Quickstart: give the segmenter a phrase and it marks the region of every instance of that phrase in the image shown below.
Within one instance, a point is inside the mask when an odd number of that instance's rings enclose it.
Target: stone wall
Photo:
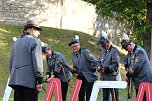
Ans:
[[[27,20],[31,17],[35,17],[37,19],[41,26],[53,27],[62,29],[66,29],[75,30],[87,33],[95,36],[103,30],[107,32],[112,39],[116,39],[114,41],[115,44],[121,43],[119,41],[122,34],[123,33],[127,31],[127,27],[123,24],[119,22],[119,23],[111,18],[110,19],[106,19],[103,17],[97,15],[96,13],[95,6],[92,5],[85,2],[81,0],[0,0],[0,21],[1,23],[20,24],[25,24]]]
[[[22,24],[26,23],[27,19],[34,16],[39,22],[41,26],[45,26],[58,28],[75,30],[85,32],[91,34],[94,32],[94,24],[97,16],[95,12],[95,7],[91,5],[89,5],[83,1],[79,0],[1,0],[0,3],[0,22],[6,23],[17,24]]]

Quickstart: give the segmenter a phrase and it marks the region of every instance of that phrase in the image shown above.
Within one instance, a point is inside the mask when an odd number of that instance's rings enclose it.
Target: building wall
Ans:
[[[31,17],[35,17],[37,19],[41,26],[53,27],[56,28],[74,30],[84,32],[97,37],[100,32],[101,34],[102,30],[103,30],[107,32],[113,42],[117,45],[119,45],[121,37],[122,37],[122,33],[126,33],[128,29],[125,24],[123,24],[120,22],[118,22],[111,18],[107,19],[103,17],[96,14],[95,6],[92,5],[87,3],[82,0],[0,0],[0,21],[1,23],[18,24],[25,24],[27,20]]]
[[[14,24],[25,24],[28,18],[33,17],[33,16],[37,19],[41,26],[45,26],[58,28],[75,30],[85,32],[91,34],[94,32],[94,27],[93,23],[95,23],[97,15],[95,12],[95,7],[91,5],[89,5],[85,2],[80,0],[1,0],[0,3],[0,22]]]

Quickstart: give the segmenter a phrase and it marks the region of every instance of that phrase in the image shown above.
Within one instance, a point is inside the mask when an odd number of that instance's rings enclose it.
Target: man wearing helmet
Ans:
[[[119,72],[120,72],[119,69],[119,64],[120,58],[118,50],[109,43],[111,42],[107,39],[106,35],[103,35],[99,40],[97,44],[100,46],[101,46],[100,57],[100,67],[97,68],[97,70],[102,72],[103,76],[103,80],[106,81],[118,81],[119,79],[119,75],[120,77]],[[109,101],[110,99],[110,92],[112,96],[112,101],[119,101],[119,96],[118,89],[110,88],[103,88],[103,101]]]
[[[150,63],[146,52],[143,48],[138,45],[134,44],[130,39],[123,39],[121,43],[122,48],[126,50],[127,52],[128,50],[128,53],[125,59],[124,64],[125,68],[127,71],[126,77],[126,81],[130,81],[129,80],[131,77],[134,84],[136,92],[136,94],[138,93],[138,89],[141,82],[148,82],[152,83],[152,78],[151,80],[152,74],[152,68],[150,67]],[[146,101],[146,96],[144,96],[144,100],[142,101]]]
[[[82,80],[82,84],[80,89],[79,94],[78,100],[81,101],[89,101],[90,99],[91,94],[94,82],[96,82],[94,81],[98,79],[98,78],[96,70],[97,66],[99,65],[97,59],[89,50],[85,48],[81,48],[80,43],[77,39],[73,38],[72,38],[69,44],[68,44],[70,47],[72,51],[72,61],[74,70],[78,72],[76,73],[74,73],[74,77],[75,75],[78,79]]]

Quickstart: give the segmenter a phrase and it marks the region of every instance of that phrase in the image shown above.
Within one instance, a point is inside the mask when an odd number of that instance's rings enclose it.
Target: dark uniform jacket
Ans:
[[[100,64],[103,69],[104,67],[103,79],[106,81],[115,81],[119,79],[118,75],[119,71],[119,64],[120,58],[119,53],[117,49],[111,45],[109,49],[107,50],[102,49],[100,53]]]
[[[150,64],[146,51],[141,47],[137,45],[135,45],[135,47],[132,52],[128,52],[128,53],[124,62],[125,68],[129,69],[128,70],[127,74],[126,74],[128,78],[132,78],[136,89],[138,89],[139,86],[141,82],[152,82],[152,66],[151,68]]]
[[[98,79],[97,73],[96,70],[97,65],[98,67],[98,62],[96,58],[88,49],[82,48],[81,48],[79,52],[75,53],[72,54],[73,67],[78,73],[83,75],[86,79],[88,82],[93,82]]]
[[[69,65],[66,60],[64,56],[60,53],[55,51],[52,51],[52,56],[51,57],[47,57],[46,59],[47,65],[47,74],[51,75],[52,74],[53,74],[57,77],[64,82],[65,82],[71,78],[72,77],[72,73],[66,68],[61,65],[57,60],[58,58],[60,62],[61,61],[63,64],[68,65]]]

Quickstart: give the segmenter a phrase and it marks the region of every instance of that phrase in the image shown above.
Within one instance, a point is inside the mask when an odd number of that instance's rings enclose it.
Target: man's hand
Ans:
[[[99,72],[104,72],[104,68],[103,68],[100,66],[99,66],[95,69]]]
[[[76,73],[73,74],[75,75],[73,76],[78,77],[78,74]]]
[[[45,76],[45,80],[46,82],[49,77],[49,75],[47,75]]]
[[[47,74],[44,78],[43,82],[46,83],[47,83],[47,79],[48,80],[50,76],[48,75]]]
[[[129,80],[127,76],[125,78],[126,82],[130,81]]]
[[[83,75],[82,73],[74,73],[74,76],[78,78],[76,79],[82,79]]]
[[[37,91],[40,92],[42,91],[42,84],[37,84],[36,87]]]
[[[51,79],[55,77],[55,75],[50,75],[52,76],[45,81],[48,83],[49,83]]]
[[[101,66],[99,66],[95,69],[98,71],[100,70]]]

